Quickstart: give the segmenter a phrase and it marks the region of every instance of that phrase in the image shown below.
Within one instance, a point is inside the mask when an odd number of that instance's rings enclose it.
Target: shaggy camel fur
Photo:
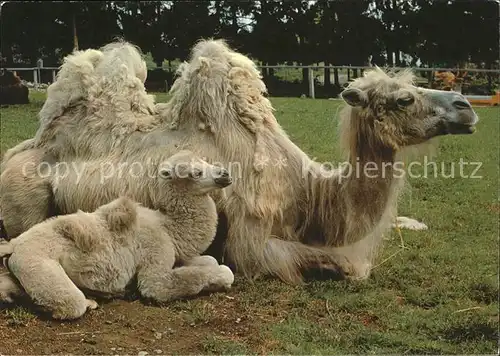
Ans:
[[[179,152],[168,160],[165,167],[158,168],[155,191],[163,198],[158,210],[151,210],[124,196],[100,207],[93,213],[78,212],[74,214],[55,217],[36,225],[6,245],[0,245],[0,257],[9,255],[7,266],[29,296],[39,305],[49,310],[55,319],[73,319],[81,317],[88,308],[94,309],[98,306],[94,301],[88,300],[79,288],[107,294],[112,296],[121,294],[136,276],[138,289],[142,296],[161,302],[196,295],[203,290],[218,290],[230,287],[234,280],[233,274],[227,266],[219,265],[212,256],[199,256],[210,244],[215,236],[217,220],[216,206],[209,193],[227,186],[232,182],[228,172],[195,158],[188,152]],[[0,281],[0,295],[4,295],[6,301],[12,300],[12,295],[21,294],[11,277],[4,275]],[[173,268],[175,263],[182,263],[183,267]],[[211,174],[216,171],[222,174]]]
[[[135,123],[120,131],[121,137],[116,139],[112,134],[121,114],[96,117],[91,96],[83,103],[67,109],[63,114],[50,122],[33,151],[24,158],[33,157],[42,149],[53,160],[64,162],[87,160],[112,155],[125,162],[140,162],[159,151],[168,152],[186,148],[206,157],[209,162],[219,162],[233,173],[235,181],[217,203],[220,219],[217,239],[224,242],[225,256],[235,269],[250,278],[263,274],[271,274],[291,283],[301,283],[303,270],[318,267],[334,270],[350,278],[366,278],[383,232],[389,226],[402,180],[391,176],[390,168],[383,178],[370,179],[351,173],[346,179],[347,168],[324,172],[322,165],[312,160],[291,141],[275,119],[270,101],[265,96],[266,88],[254,63],[248,58],[232,50],[221,39],[198,42],[193,48],[190,60],[179,67],[178,78],[171,89],[172,97],[168,103],[155,105],[156,113],[147,122],[157,127],[147,132],[137,131]],[[421,143],[441,134],[467,132],[477,121],[476,115],[464,97],[457,93],[422,89],[413,85],[410,73],[391,75],[376,68],[353,82],[342,96],[348,105],[341,115],[342,141],[349,154],[348,163],[373,161],[378,170],[383,163],[393,163],[404,147]],[[29,228],[21,222],[19,216],[34,199],[27,200],[20,182],[24,182],[21,162],[13,164],[17,155],[5,163],[6,167],[0,178],[0,199],[7,232]],[[85,210],[90,199],[80,199],[75,193],[71,205]],[[30,184],[37,187],[49,183],[41,177],[30,178]],[[48,199],[41,197],[40,210],[46,212]],[[106,76],[106,80],[113,81],[113,77]]]
[[[28,139],[6,152],[3,159],[4,163],[17,153],[36,146],[40,146],[45,131],[49,129],[52,121],[65,113],[66,110],[86,104],[92,104],[88,111],[92,113],[97,120],[104,117],[108,119],[113,117],[119,119],[111,125],[115,138],[111,143],[119,144],[119,138],[134,130],[145,131],[151,129],[151,115],[155,109],[154,97],[146,93],[144,85],[147,75],[147,64],[142,60],[139,48],[120,41],[108,44],[99,50],[90,49],[81,51],[76,51],[65,58],[54,83],[47,88],[47,98],[39,114],[40,126],[34,138]],[[107,121],[108,128],[111,122]]]

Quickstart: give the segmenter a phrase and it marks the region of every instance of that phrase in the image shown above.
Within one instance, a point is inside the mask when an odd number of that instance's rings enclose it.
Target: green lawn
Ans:
[[[499,142],[500,108],[476,108],[481,120],[474,135],[441,137],[435,162],[448,173],[454,164],[457,171],[459,159],[482,164],[475,174],[482,178],[435,178],[430,170],[430,177],[411,179],[411,186],[402,199],[398,214],[418,218],[429,226],[429,231],[417,232],[402,231],[406,249],[401,249],[399,236],[394,231],[388,236],[382,260],[388,259],[375,269],[371,278],[362,282],[315,281],[303,287],[290,287],[276,280],[261,280],[252,285],[237,278],[232,295],[234,305],[248,333],[229,337],[216,331],[193,335],[193,339],[202,337],[198,353],[232,353],[351,354],[356,353],[391,354],[493,354],[498,352],[499,297]],[[272,98],[277,118],[295,142],[307,153],[318,160],[337,158],[335,127],[339,101],[284,98]],[[44,99],[43,94],[33,92],[31,105],[1,109],[1,152],[24,139],[32,137],[37,127],[36,115]],[[173,307],[190,315],[190,322],[209,325],[221,316],[216,304],[225,296],[176,303]],[[473,174],[475,166],[465,166],[464,174]],[[166,94],[158,94],[157,101],[165,101]],[[208,302],[215,309],[205,308]]]

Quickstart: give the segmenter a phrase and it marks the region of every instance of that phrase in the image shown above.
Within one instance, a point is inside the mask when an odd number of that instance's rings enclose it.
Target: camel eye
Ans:
[[[411,95],[406,96],[400,97],[396,100],[398,106],[402,107],[406,107],[414,103],[415,98]]]

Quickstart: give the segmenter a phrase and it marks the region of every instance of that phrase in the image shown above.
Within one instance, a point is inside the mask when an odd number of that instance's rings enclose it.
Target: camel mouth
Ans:
[[[218,178],[215,178],[214,181],[218,187],[226,187],[232,184],[232,178],[230,177],[222,177]]]
[[[447,126],[447,132],[452,135],[465,134],[473,134],[476,130],[476,126],[473,124],[467,124],[449,123]]]

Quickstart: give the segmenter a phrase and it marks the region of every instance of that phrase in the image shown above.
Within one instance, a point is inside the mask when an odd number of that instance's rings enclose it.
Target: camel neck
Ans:
[[[182,194],[175,192],[168,197],[166,203],[161,205],[159,209],[167,218],[164,224],[170,235],[176,248],[178,257],[182,259],[192,257],[202,253],[208,248],[216,233],[217,219],[216,207],[214,201],[208,195],[198,196],[189,196],[189,191]]]
[[[326,243],[332,245],[341,245],[347,242],[351,243],[360,240],[376,227],[385,217],[388,210],[394,203],[401,180],[394,172],[394,152],[387,150],[377,150],[378,155],[372,154],[355,157],[351,156],[347,165],[327,176],[318,175],[318,170],[311,171],[309,177],[310,181],[308,187],[309,207],[303,233],[306,236],[316,235],[319,243]],[[310,234],[310,229],[315,234]]]
[[[398,189],[402,180],[398,173],[398,167],[395,162],[395,152],[391,149],[384,147],[378,147],[368,153],[358,150],[362,156],[353,157],[349,160],[352,171],[340,188],[344,191],[345,205],[347,215],[346,223],[345,238],[349,241],[358,240],[381,223],[386,216],[387,212],[396,202]]]

